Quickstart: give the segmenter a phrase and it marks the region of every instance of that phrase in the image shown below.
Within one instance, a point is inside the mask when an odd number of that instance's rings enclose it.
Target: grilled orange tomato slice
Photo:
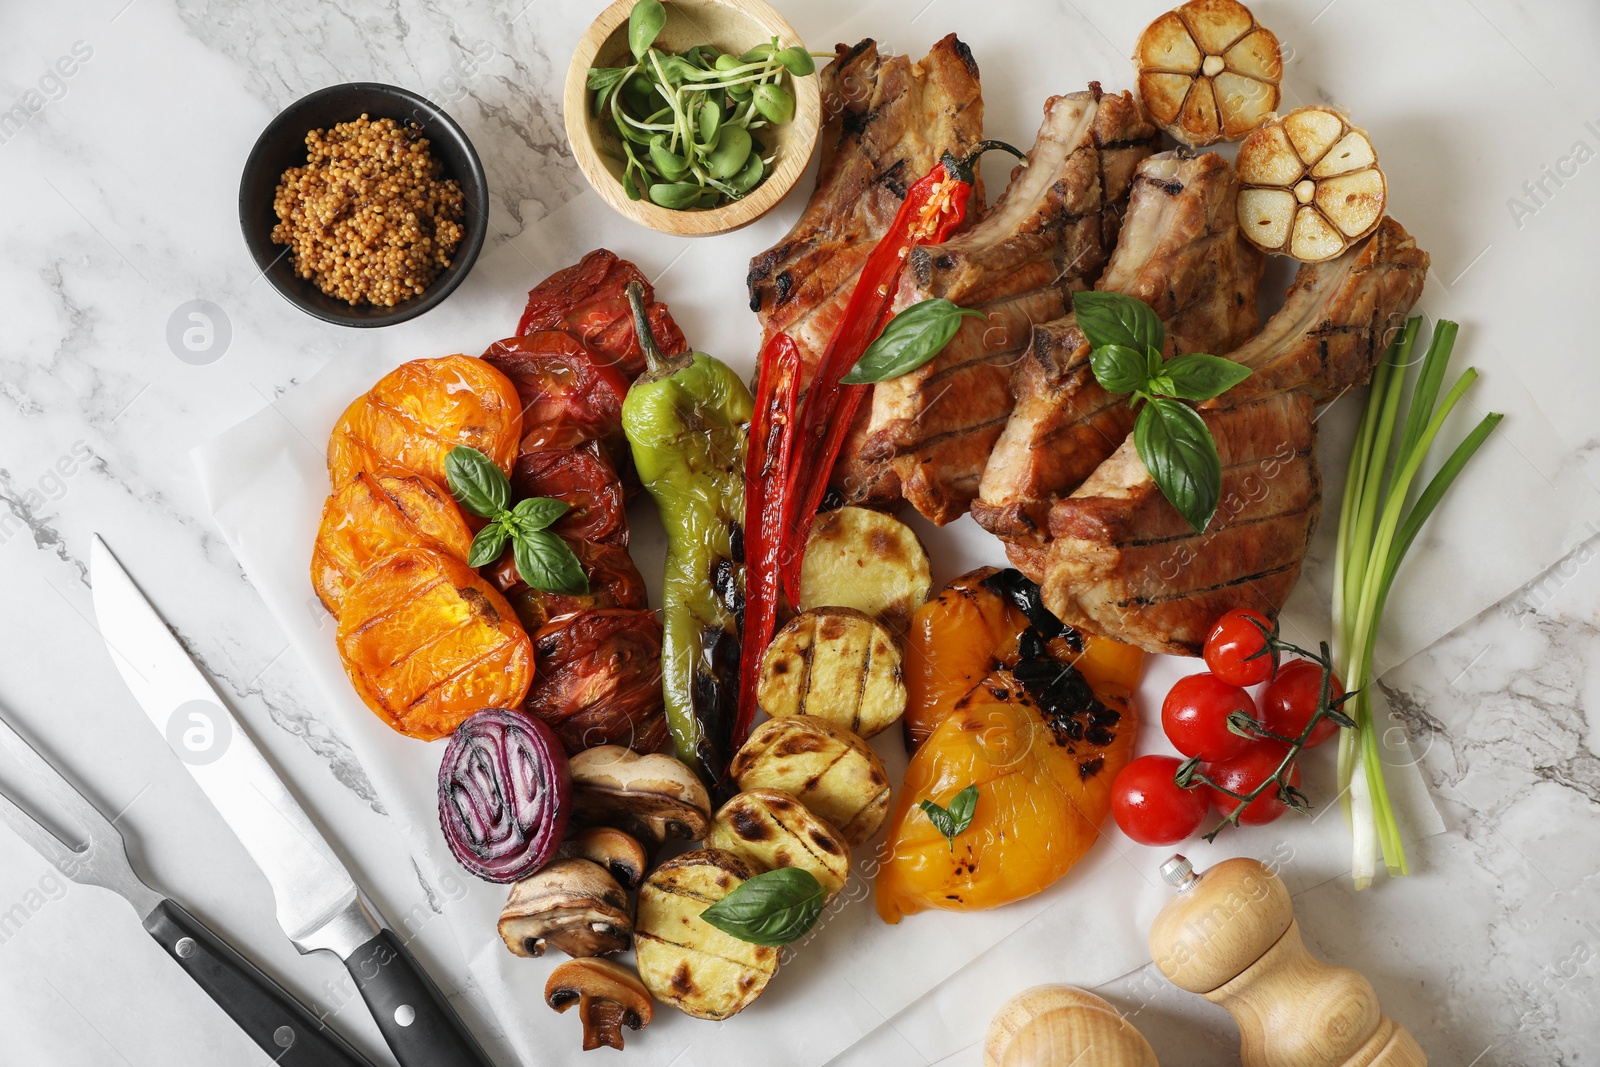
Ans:
[[[397,731],[426,741],[445,736],[471,714],[484,708],[517,707],[524,700],[533,678],[534,656],[531,642],[502,595],[463,562],[428,548],[407,548],[372,566],[345,592],[336,641],[348,675],[367,706]]]
[[[1138,721],[1129,701],[1144,661],[1142,651],[1062,627],[1039,603],[1037,587],[1017,572],[985,568],[957,578],[913,616],[908,649],[908,734],[920,738],[888,828],[888,853],[876,880],[876,907],[886,923],[928,908],[982,910],[1031,896],[1057,881],[1088,852],[1110,810],[1111,781],[1132,756]],[[976,785],[977,799],[970,825],[949,840],[919,805],[926,799],[946,809],[963,789]]]
[[[469,556],[472,535],[453,496],[432,480],[412,472],[391,468],[376,473],[360,472],[328,498],[314,546],[311,567],[312,583],[324,606],[337,617],[346,591],[369,566],[401,549],[413,546],[431,547],[464,562]]]
[[[328,465],[333,488],[338,489],[357,473],[395,465],[424,475],[446,486],[445,457],[457,445],[468,445],[486,454],[509,475],[518,450],[522,424],[522,406],[514,386],[504,374],[480,359],[457,354],[440,358],[413,360],[391,371],[348,407],[334,427],[328,446]]]

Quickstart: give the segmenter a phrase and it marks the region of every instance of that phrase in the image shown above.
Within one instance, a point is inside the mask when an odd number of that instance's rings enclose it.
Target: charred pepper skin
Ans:
[[[656,503],[668,539],[663,588],[664,628],[662,675],[666,712],[678,757],[713,785],[725,775],[737,719],[744,576],[743,543],[745,453],[754,400],[742,378],[720,361],[699,351],[666,358],[652,338],[639,285],[627,287],[638,335],[650,369],[631,386],[622,408],[622,422],[642,485]]]

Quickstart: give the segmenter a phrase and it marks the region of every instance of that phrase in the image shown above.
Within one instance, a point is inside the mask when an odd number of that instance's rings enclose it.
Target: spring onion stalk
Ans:
[[[1356,694],[1347,710],[1358,725],[1340,732],[1338,769],[1341,803],[1352,830],[1352,875],[1357,889],[1370,886],[1380,854],[1390,875],[1407,875],[1409,868],[1388,792],[1372,712],[1373,659],[1383,611],[1404,555],[1457,476],[1503,417],[1497,413],[1487,414],[1460,443],[1413,500],[1413,484],[1445,421],[1478,375],[1469,367],[1439,399],[1458,327],[1454,322],[1440,321],[1415,376],[1411,372],[1421,320],[1413,317],[1390,345],[1374,373],[1371,391],[1359,424],[1346,480],[1335,559],[1333,619],[1336,658],[1347,687]],[[1408,381],[1413,385],[1396,442],[1396,427]]]

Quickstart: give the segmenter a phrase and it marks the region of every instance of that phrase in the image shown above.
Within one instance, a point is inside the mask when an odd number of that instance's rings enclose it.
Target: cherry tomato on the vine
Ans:
[[[1289,750],[1289,746],[1267,740],[1253,742],[1240,754],[1229,760],[1204,766],[1203,772],[1211,781],[1234,793],[1247,795],[1274,773]],[[1275,788],[1269,788],[1246,806],[1238,821],[1245,825],[1264,825],[1277,819],[1287,808]],[[1238,799],[1216,789],[1209,789],[1212,801],[1224,816],[1231,814],[1241,803]],[[1286,777],[1290,785],[1299,786],[1301,769],[1295,763]]]
[[[1203,653],[1207,668],[1224,681],[1239,686],[1257,685],[1271,677],[1277,661],[1277,653],[1259,654],[1267,642],[1258,623],[1265,626],[1268,633],[1276,633],[1276,626],[1259,611],[1246,608],[1234,608],[1219,619],[1205,642]]]
[[[1133,760],[1119,772],[1113,783],[1112,810],[1118,826],[1133,840],[1145,845],[1171,845],[1185,840],[1200,827],[1210,807],[1209,789],[1203,786],[1187,789],[1175,785],[1174,776],[1181,764],[1175,757],[1148,754]]]
[[[1197,756],[1207,762],[1217,762],[1236,756],[1252,743],[1252,739],[1231,732],[1228,728],[1228,715],[1238,710],[1253,719],[1257,717],[1256,705],[1248,692],[1209,673],[1202,672],[1182,678],[1169,691],[1162,705],[1162,724],[1167,737],[1180,752],[1189,757]]]
[[[1322,675],[1322,666],[1312,660],[1296,659],[1282,665],[1263,693],[1260,702],[1260,720],[1268,730],[1281,736],[1298,738],[1316,712],[1320,695]],[[1324,718],[1316,725],[1307,742],[1307,747],[1319,745],[1337,733],[1339,725],[1331,719]],[[1331,678],[1330,699],[1338,699],[1345,691],[1336,675]]]

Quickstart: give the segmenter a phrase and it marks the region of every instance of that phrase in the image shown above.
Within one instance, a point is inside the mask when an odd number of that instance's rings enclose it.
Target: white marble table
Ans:
[[[570,0],[460,4],[223,0],[104,0],[68,5],[9,2],[0,39],[0,292],[0,704],[112,810],[149,878],[213,923],[386,1063],[374,1030],[332,958],[298,956],[275,928],[267,883],[131,702],[96,637],[85,579],[89,535],[106,534],[390,916],[406,916],[427,956],[432,907],[348,746],[327,726],[274,625],[206,518],[186,453],[345,351],[433,352],[423,322],[370,334],[324,326],[294,312],[254,272],[234,221],[238,166],[268,116],[307,91],[343,80],[378,79],[428,92],[462,122],[485,158],[493,194],[491,247],[583,188],[559,127],[559,86],[569,41],[600,4]],[[1358,896],[1338,877],[1298,897],[1299,918],[1313,947],[1369,974],[1386,1004],[1441,1065],[1591,1063],[1600,1055],[1595,976],[1600,972],[1600,760],[1586,708],[1599,705],[1600,568],[1591,542],[1529,586],[1384,677],[1383,687],[1404,716],[1450,830],[1416,849],[1415,876]],[[1441,143],[1443,184],[1412,197],[1448,198],[1478,218],[1457,247],[1434,250],[1444,283],[1495,282],[1466,297],[1503,347],[1526,348],[1529,377],[1572,374],[1573,385],[1539,397],[1576,456],[1595,456],[1593,345],[1582,325],[1593,305],[1600,83],[1591,59],[1600,17],[1584,0],[1523,6],[1512,0],[1428,0],[1413,49],[1415,69],[1460,78],[1459,46],[1491,58],[1476,73],[1517,96],[1484,123],[1477,149]],[[268,1062],[164,957],[115,897],[68,883],[8,831],[0,831],[0,1061],[35,1065],[251,1064]],[[1387,4],[1365,0],[1261,0],[1256,10],[1289,44],[1291,78],[1332,100],[1379,73],[1362,68],[1361,36],[1384,33]],[[1170,1064],[1236,1063],[1234,1029],[1221,1010],[1170,989],[1147,968],[1105,988]],[[178,359],[166,338],[172,314],[195,298],[222,308],[232,336],[207,362]],[[1161,7],[1039,0],[1059,4],[1090,33],[1127,34]],[[915,21],[923,3],[880,4],[914,48],[933,40]],[[1429,138],[1426,113],[1377,137]],[[782,4],[805,35],[823,5]],[[1343,59],[1301,45],[1324,36],[1338,41]],[[731,264],[726,281],[734,298],[743,267]],[[500,334],[490,323],[465,348]]]

